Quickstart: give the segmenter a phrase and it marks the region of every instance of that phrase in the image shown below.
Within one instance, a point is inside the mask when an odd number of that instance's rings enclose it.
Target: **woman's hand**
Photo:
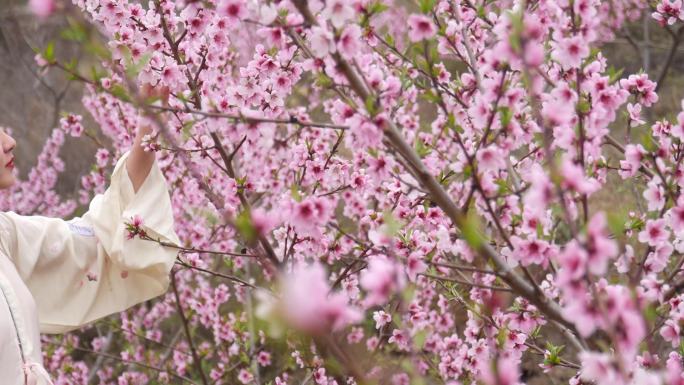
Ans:
[[[137,129],[136,135],[134,139],[134,143],[126,163],[127,171],[136,193],[140,187],[144,182],[151,168],[155,158],[155,152],[144,151],[143,142],[143,138],[147,135],[153,132],[152,128],[148,125],[142,123]],[[141,88],[141,95],[146,101],[153,98],[161,102],[164,106],[168,106],[169,90],[167,86],[157,87],[145,83]]]
[[[154,99],[154,105],[157,101],[161,102],[161,106],[168,106],[168,101],[170,92],[168,86],[153,86],[148,83],[144,83],[140,90],[141,95],[145,101],[149,101],[150,99]]]

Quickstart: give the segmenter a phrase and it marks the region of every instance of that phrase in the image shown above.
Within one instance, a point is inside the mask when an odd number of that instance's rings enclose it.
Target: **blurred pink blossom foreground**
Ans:
[[[31,12],[37,16],[41,18],[46,18],[55,11],[55,0],[29,0],[28,6]]]

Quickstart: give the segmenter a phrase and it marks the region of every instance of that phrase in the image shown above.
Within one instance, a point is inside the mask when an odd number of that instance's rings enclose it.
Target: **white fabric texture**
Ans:
[[[3,376],[2,384],[51,384],[42,364],[40,345],[40,333],[63,333],[77,328],[110,314],[122,311],[134,305],[163,294],[169,286],[169,273],[179,252],[176,248],[162,246],[156,242],[139,239],[128,239],[126,226],[135,215],[143,219],[142,227],[150,237],[176,245],[181,245],[173,227],[174,223],[167,184],[155,158],[151,171],[136,193],[126,170],[127,151],[118,161],[112,174],[110,185],[105,192],[94,197],[85,215],[68,221],[41,216],[25,216],[10,212],[0,212],[0,372]]]

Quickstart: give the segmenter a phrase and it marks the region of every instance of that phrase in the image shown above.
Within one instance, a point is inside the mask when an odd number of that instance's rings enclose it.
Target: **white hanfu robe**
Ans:
[[[136,194],[124,164],[130,152],[126,152],[118,161],[112,175],[110,185],[104,193],[96,195],[83,216],[68,221],[40,216],[24,216],[11,212],[0,212],[0,380],[3,385],[40,385],[52,383],[42,364],[40,333],[63,333],[110,314],[122,311],[133,305],[163,294],[169,286],[169,274],[179,250],[137,238],[128,239],[125,223],[132,223],[132,217],[139,216],[143,221],[142,227],[150,237],[174,244],[181,245],[173,227],[174,223],[167,183],[155,159],[151,170]]]

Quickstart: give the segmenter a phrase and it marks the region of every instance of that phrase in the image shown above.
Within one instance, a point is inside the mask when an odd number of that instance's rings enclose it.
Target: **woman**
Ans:
[[[142,151],[141,138],[150,131],[146,128],[138,130],[132,149],[119,158],[112,175],[110,185],[105,192],[94,197],[85,215],[68,221],[40,216],[24,216],[11,212],[0,212],[0,376],[2,385],[53,384],[42,364],[40,333],[63,333],[110,314],[122,311],[131,306],[164,293],[169,285],[169,273],[175,261],[177,250],[137,238],[127,239],[126,225],[135,215],[142,219],[144,231],[153,238],[179,245],[179,240],[173,228],[173,219],[167,184],[157,164],[155,154]],[[12,171],[14,164],[12,151],[17,143],[4,130],[0,130],[0,188],[10,187],[15,181]]]

